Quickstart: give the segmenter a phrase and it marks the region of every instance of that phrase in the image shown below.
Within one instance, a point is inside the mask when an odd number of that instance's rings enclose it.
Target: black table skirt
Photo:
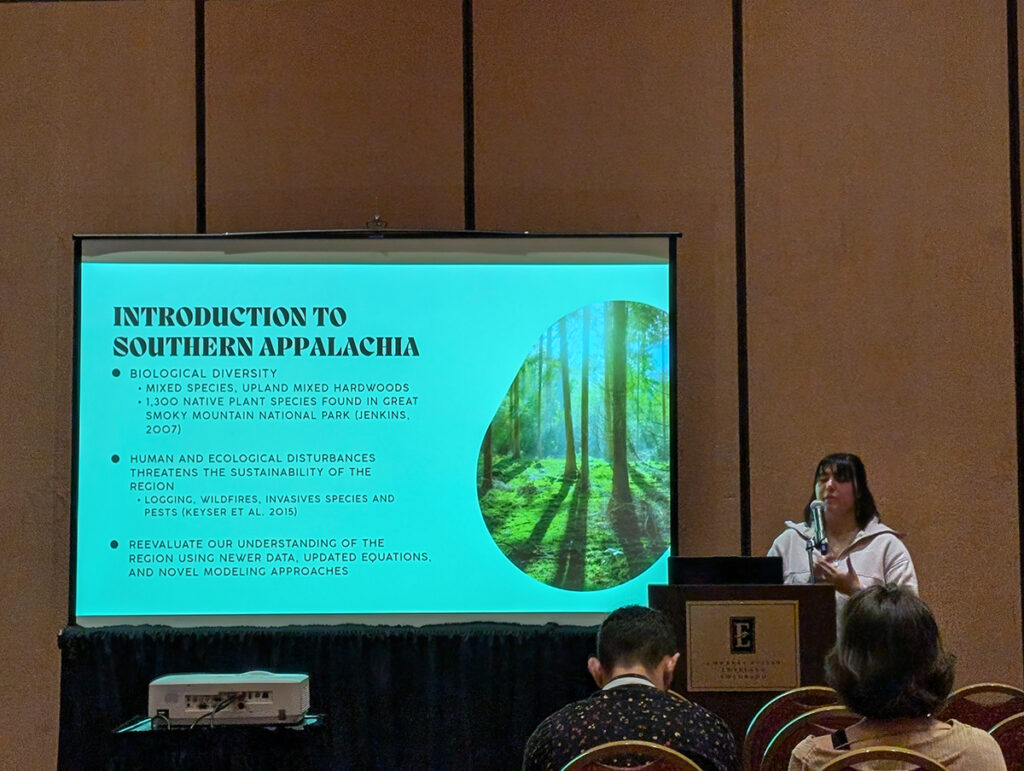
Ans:
[[[596,628],[558,625],[532,626],[492,623],[472,623],[414,627],[366,626],[237,627],[180,629],[156,626],[85,628],[70,626],[60,634],[62,658],[59,763],[61,769],[93,769],[217,767],[223,769],[312,768],[351,769],[518,769],[525,741],[540,720],[569,701],[584,697],[595,688],[586,671],[586,658],[593,653]],[[322,724],[303,731],[240,727],[116,734],[115,729],[129,719],[146,714],[149,681],[161,675],[190,672],[242,672],[252,670],[310,674],[311,711],[323,715]]]

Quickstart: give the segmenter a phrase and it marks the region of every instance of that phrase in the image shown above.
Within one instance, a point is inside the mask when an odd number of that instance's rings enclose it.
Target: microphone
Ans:
[[[810,505],[812,536],[813,547],[819,550],[823,556],[828,552],[828,541],[825,526],[825,503],[820,500],[813,500]]]

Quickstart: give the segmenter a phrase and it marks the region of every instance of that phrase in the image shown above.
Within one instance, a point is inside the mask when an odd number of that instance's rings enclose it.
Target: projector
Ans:
[[[288,725],[302,723],[309,706],[309,676],[305,674],[275,674],[264,671],[250,671],[239,674],[214,674],[198,673],[165,675],[150,682],[148,696],[148,713],[154,729],[176,726],[245,725]]]

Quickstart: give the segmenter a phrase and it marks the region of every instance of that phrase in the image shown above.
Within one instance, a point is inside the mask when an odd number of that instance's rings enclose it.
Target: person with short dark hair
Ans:
[[[833,453],[822,458],[816,467],[810,499],[805,507],[802,522],[786,521],[784,532],[776,538],[767,555],[783,558],[784,583],[804,583],[823,582],[832,584],[836,590],[837,617],[850,596],[864,587],[882,583],[893,583],[917,592],[918,582],[912,559],[903,541],[903,534],[882,523],[861,459],[852,453]],[[812,505],[815,501],[823,502],[827,552],[823,554],[813,548]]]
[[[588,670],[600,689],[588,698],[569,704],[545,719],[528,739],[524,754],[523,771],[558,771],[583,751],[607,742],[621,740],[643,740],[663,744],[691,758],[706,771],[730,771],[737,767],[737,745],[727,725],[720,717],[676,694],[668,692],[680,654],[672,626],[662,612],[641,606],[626,606],[611,613],[600,627],[597,637],[597,655],[588,659]]]
[[[953,685],[955,658],[943,650],[938,627],[928,606],[907,588],[887,584],[870,587],[853,596],[845,607],[838,641],[826,660],[826,678],[848,708],[864,718],[847,729],[825,736],[808,736],[794,749],[788,771],[814,771],[848,750],[881,745],[909,748],[936,760],[952,771],[1005,771],[1006,766],[997,742],[983,730],[954,721],[939,721],[928,716],[949,694]]]

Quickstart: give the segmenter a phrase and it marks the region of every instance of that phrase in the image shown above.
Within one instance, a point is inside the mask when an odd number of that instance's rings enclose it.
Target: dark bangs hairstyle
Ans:
[[[674,629],[666,616],[660,611],[637,605],[621,607],[610,614],[600,626],[597,637],[597,657],[604,669],[609,672],[617,665],[641,664],[653,670],[665,656],[673,656],[678,650]]]
[[[813,478],[811,496],[804,509],[804,522],[810,524],[810,504],[816,499],[815,486],[819,477],[823,474],[830,471],[837,481],[843,482],[852,481],[855,503],[855,517],[858,527],[862,529],[875,517],[881,518],[867,482],[864,465],[858,456],[848,453],[832,453],[821,459],[816,468]]]
[[[927,605],[908,589],[887,584],[872,586],[854,595],[843,610],[839,640],[826,659],[826,681],[837,690],[847,708],[868,718],[881,719],[927,716],[947,697],[952,688],[955,670],[955,657],[943,650],[937,625]]]

